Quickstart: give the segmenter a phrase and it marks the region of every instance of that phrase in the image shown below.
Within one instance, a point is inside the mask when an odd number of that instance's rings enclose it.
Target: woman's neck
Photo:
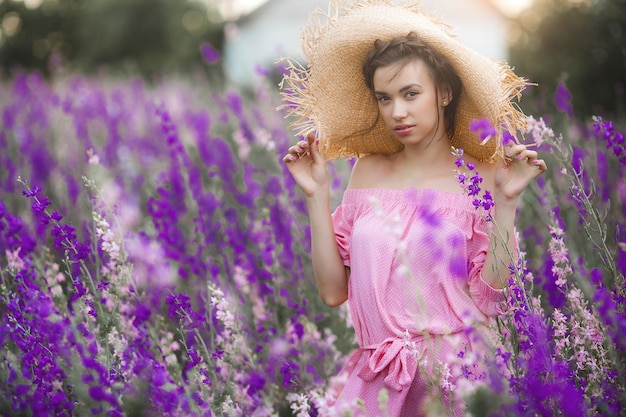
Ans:
[[[438,140],[434,140],[426,146],[420,146],[406,147],[394,156],[394,164],[398,169],[402,170],[406,169],[415,172],[418,170],[425,173],[437,171],[443,167],[448,167],[454,162],[455,158],[451,153],[451,146],[449,141],[446,136],[442,136]]]

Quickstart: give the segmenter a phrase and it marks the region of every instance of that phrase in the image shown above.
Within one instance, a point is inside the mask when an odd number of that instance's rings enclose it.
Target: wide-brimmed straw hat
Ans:
[[[291,126],[297,135],[306,135],[314,131],[319,140],[321,153],[327,159],[357,156],[376,153],[391,154],[400,151],[403,146],[379,117],[377,104],[365,81],[362,68],[368,54],[377,39],[385,41],[414,32],[420,39],[448,60],[462,81],[462,93],[458,99],[454,135],[450,138],[452,146],[463,149],[465,153],[483,161],[494,161],[503,155],[501,134],[505,130],[513,134],[524,126],[524,117],[513,99],[519,100],[527,82],[514,74],[508,64],[487,58],[461,43],[450,31],[450,26],[420,9],[416,1],[400,3],[392,0],[331,0],[328,11],[316,10],[309,17],[309,21],[303,30],[303,50],[306,67],[291,58],[286,58],[287,72],[281,84],[283,103],[279,108],[287,110],[287,117],[294,117]],[[489,119],[498,134],[483,142],[469,127],[471,120]]]

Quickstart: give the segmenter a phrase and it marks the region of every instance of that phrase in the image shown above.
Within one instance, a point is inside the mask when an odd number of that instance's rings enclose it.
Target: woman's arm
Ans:
[[[328,305],[332,307],[342,304],[348,297],[348,288],[349,268],[345,267],[337,246],[330,210],[329,199],[322,197],[320,198],[307,198],[307,205],[310,217],[313,270],[318,290],[323,301]]]
[[[493,288],[502,288],[508,279],[509,273],[508,262],[504,261],[511,259],[510,254],[516,254],[514,231],[516,211],[519,203],[520,196],[531,180],[545,172],[547,168],[545,162],[537,158],[537,152],[527,149],[525,145],[515,145],[506,147],[506,152],[510,159],[500,162],[495,171],[494,180],[494,202],[495,206],[494,223],[490,236],[490,245],[482,271],[482,277]]]
[[[306,141],[301,141],[296,145],[289,148],[288,154],[284,156],[283,160],[294,179],[305,194],[310,220],[313,270],[317,287],[322,300],[328,305],[333,307],[341,304],[348,298],[348,285],[349,269],[345,267],[336,242],[330,207],[330,181],[326,162],[319,152],[318,145],[311,134]]]

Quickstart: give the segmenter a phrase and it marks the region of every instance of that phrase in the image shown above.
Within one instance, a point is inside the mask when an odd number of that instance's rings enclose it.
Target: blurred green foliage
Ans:
[[[223,24],[216,9],[210,3],[197,0],[57,0],[30,1],[0,0],[0,65],[5,75],[9,75],[17,68],[28,70],[38,70],[48,75],[60,66],[75,71],[90,73],[105,68],[109,72],[125,74],[140,74],[148,78],[161,74],[184,73],[204,67],[199,45],[208,42],[219,50],[223,42]]]
[[[624,93],[626,85],[626,0],[535,0],[534,5],[525,11],[515,23],[512,32],[510,60],[516,71],[539,85],[524,93],[528,98],[523,104],[545,106],[531,111],[543,112],[549,111],[554,102],[553,97],[558,82],[563,82],[574,97],[574,112],[579,116],[585,118],[595,114],[613,117],[624,113],[626,108],[626,97]]]

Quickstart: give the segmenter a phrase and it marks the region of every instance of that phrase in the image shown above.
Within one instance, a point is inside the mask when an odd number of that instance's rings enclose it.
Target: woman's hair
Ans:
[[[460,79],[446,58],[436,52],[429,46],[422,42],[413,31],[406,36],[399,37],[388,41],[375,40],[374,47],[368,55],[363,67],[363,72],[367,86],[373,93],[374,89],[373,80],[375,71],[379,68],[395,64],[405,65],[416,59],[421,59],[428,67],[438,92],[439,88],[449,88],[453,97],[444,110],[445,127],[450,138],[454,131],[456,109],[462,86]]]

